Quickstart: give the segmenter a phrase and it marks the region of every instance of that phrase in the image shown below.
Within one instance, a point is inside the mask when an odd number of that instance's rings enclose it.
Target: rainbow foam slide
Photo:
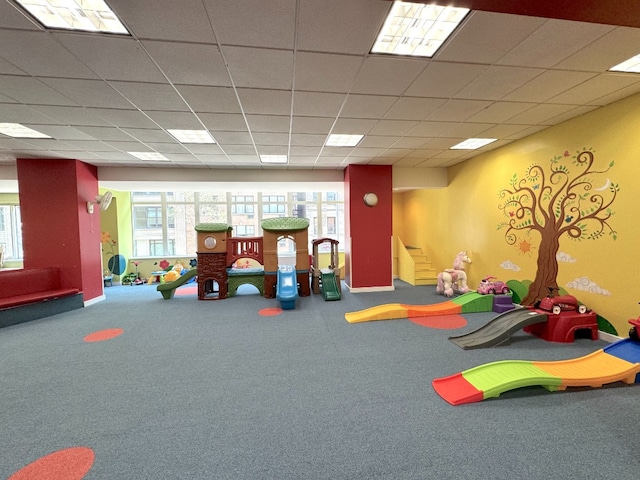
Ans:
[[[569,387],[600,387],[605,384],[621,381],[628,384],[634,383],[640,370],[640,345],[627,339],[582,357],[562,361],[544,362],[513,360],[495,362],[483,365],[446,377],[434,379],[432,385],[436,392],[451,405],[458,405],[476,402],[495,397],[506,391],[529,386],[541,386],[550,391],[563,390]]]
[[[440,303],[428,305],[409,305],[397,303],[380,305],[359,311],[345,313],[345,320],[350,323],[357,323],[370,321],[400,319],[454,314],[486,312],[493,310],[493,295],[482,295],[475,292],[469,292],[450,300]]]

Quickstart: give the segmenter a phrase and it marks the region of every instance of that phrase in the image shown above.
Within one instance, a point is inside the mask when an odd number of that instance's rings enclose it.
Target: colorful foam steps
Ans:
[[[492,308],[494,312],[499,313],[503,313],[506,311],[513,310],[514,306],[511,295],[494,295]]]

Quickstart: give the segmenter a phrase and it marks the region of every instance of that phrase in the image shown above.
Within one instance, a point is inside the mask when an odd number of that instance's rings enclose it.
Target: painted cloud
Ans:
[[[516,271],[520,271],[520,267],[508,260],[506,260],[500,265],[503,269]]]
[[[556,259],[560,262],[571,263],[575,263],[577,260],[571,257],[571,255],[565,252],[558,252],[556,256]]]
[[[579,277],[570,282],[566,283],[566,287],[574,289],[607,296],[612,295],[609,291],[599,286],[594,282],[587,277]]]

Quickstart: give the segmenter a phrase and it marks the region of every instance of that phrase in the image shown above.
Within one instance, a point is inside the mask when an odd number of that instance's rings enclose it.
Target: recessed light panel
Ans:
[[[211,144],[216,143],[214,138],[210,134],[207,130],[190,130],[168,129],[167,131],[179,141],[182,143],[190,143],[207,144]]]
[[[365,135],[337,134],[330,134],[325,144],[326,146],[347,147],[353,147],[357,145],[363,137]]]
[[[103,0],[15,0],[45,26],[50,28],[121,34],[130,34],[114,13]]]
[[[433,4],[414,3],[395,1],[393,6],[377,39],[371,51],[373,53],[381,53],[427,57],[432,57],[468,13],[470,9],[444,6]]]
[[[498,139],[492,138],[471,138],[451,147],[450,149],[461,149],[472,150],[477,149],[481,147],[496,141]]]
[[[0,123],[0,133],[10,137],[17,138],[52,138],[50,136],[19,124],[15,123]]]
[[[282,164],[286,164],[288,161],[287,155],[260,155],[261,164],[262,163]]]
[[[640,55],[637,55],[611,68],[610,67],[610,71],[615,71],[635,73],[640,73]]]
[[[137,158],[143,160],[164,161],[168,161],[170,160],[160,153],[154,152],[126,152],[129,154]]]

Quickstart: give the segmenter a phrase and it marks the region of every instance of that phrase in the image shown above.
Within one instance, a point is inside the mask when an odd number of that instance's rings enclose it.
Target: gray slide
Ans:
[[[472,349],[493,347],[509,342],[511,335],[521,329],[527,326],[547,321],[547,315],[543,313],[539,313],[526,308],[519,307],[512,310],[507,311],[499,315],[483,326],[472,332],[459,336],[449,337],[449,340],[464,349]]]

